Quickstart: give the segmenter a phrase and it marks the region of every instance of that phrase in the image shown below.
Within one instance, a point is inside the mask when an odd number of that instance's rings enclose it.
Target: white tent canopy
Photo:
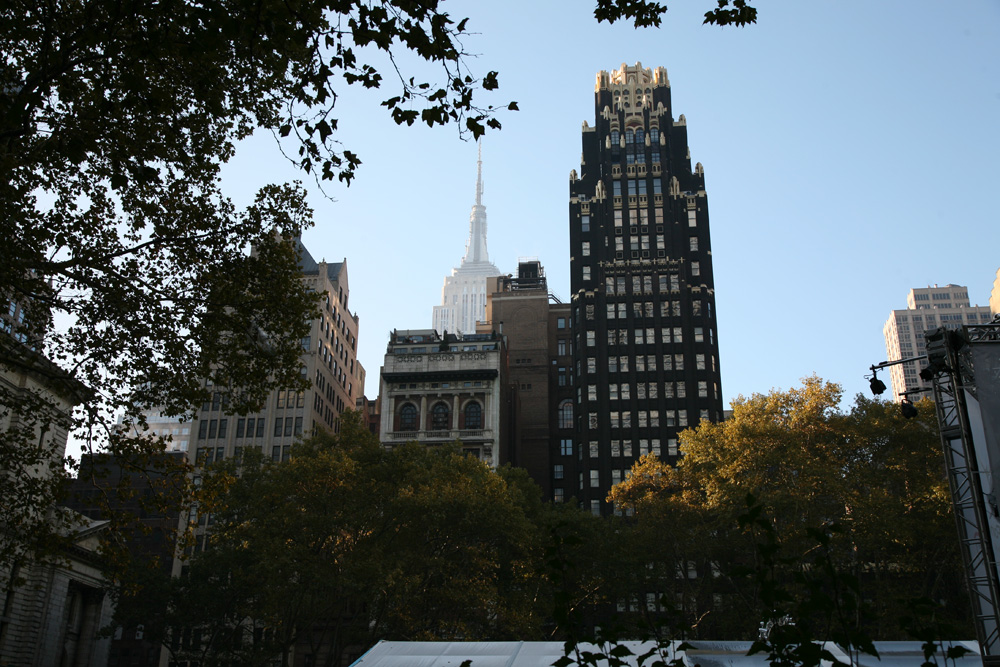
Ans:
[[[353,663],[352,667],[459,667],[468,660],[472,667],[549,667],[564,654],[564,644],[560,642],[528,642],[508,641],[486,642],[418,642],[381,641]],[[687,667],[767,667],[766,656],[762,654],[746,656],[751,642],[723,641],[693,641],[694,648],[676,653]],[[921,641],[902,642],[875,642],[881,659],[866,655],[854,656],[853,663],[861,667],[919,667],[924,661]],[[956,662],[956,667],[963,667],[981,664],[977,643],[973,641],[954,641],[945,645],[963,645],[972,652]],[[626,663],[634,667],[639,665],[637,657],[655,648],[654,642],[621,642],[634,653]],[[829,642],[826,648],[841,661],[849,664],[853,661],[839,648]],[[666,662],[675,657],[677,642],[664,648],[661,658]],[[596,647],[592,645],[580,645],[579,651],[593,651]]]

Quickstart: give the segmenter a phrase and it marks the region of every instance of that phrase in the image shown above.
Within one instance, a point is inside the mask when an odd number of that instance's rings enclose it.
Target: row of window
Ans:
[[[604,443],[596,441],[589,441],[587,449],[589,459],[596,459],[609,456],[615,458],[629,458],[652,454],[656,456],[662,456],[661,442],[659,438],[646,439],[646,438],[631,440],[614,440]],[[574,444],[572,439],[567,438],[560,441],[560,456],[572,456],[574,452]],[[677,438],[668,438],[666,442],[666,455],[674,457],[679,454]],[[558,464],[553,467],[554,479],[563,479],[564,464]],[[583,448],[579,452],[579,459],[583,458]]]
[[[300,408],[304,407],[304,392],[300,391],[286,390],[282,389],[277,391],[276,400],[276,408],[281,409],[286,408]]]
[[[622,180],[612,180],[612,187],[613,195],[617,197],[621,197],[624,190],[630,196],[645,196],[648,194],[647,187],[647,179],[631,179],[624,179],[624,188]],[[662,194],[662,179],[655,177],[652,181],[652,194],[657,195]]]
[[[631,383],[612,383],[607,385],[605,394],[609,400],[632,400]],[[659,397],[659,383],[636,382],[635,386],[635,399],[655,399]],[[678,398],[686,397],[686,387],[684,382],[677,383],[664,383],[665,397],[667,392],[677,395],[675,389],[679,386],[682,393]],[[701,398],[708,398],[708,381],[697,381],[697,396]],[[598,386],[591,383],[588,387],[588,401],[598,401]],[[602,390],[606,387],[602,386]]]
[[[689,418],[687,410],[666,410],[661,412],[657,410],[636,411],[635,427],[687,427]],[[566,429],[573,428],[573,419],[574,409],[572,401],[566,400],[561,402],[557,410],[557,422],[558,428]],[[629,428],[633,427],[632,418],[632,411],[611,411],[608,415],[611,428]],[[588,415],[588,423],[591,430],[599,429],[598,413],[591,411]],[[676,389],[678,393],[677,398],[686,398],[686,390],[683,383],[677,383]],[[709,411],[705,409],[699,409],[698,420],[706,420],[710,418]],[[674,393],[673,383],[666,383],[664,390],[665,397],[673,397],[667,394],[667,386],[670,394]]]
[[[654,294],[654,284],[657,288],[656,293],[663,294],[680,292],[680,276],[674,272],[673,274],[659,274],[633,275],[629,281],[626,276],[605,276],[605,294],[622,296],[635,295],[649,295]],[[630,282],[631,290],[626,289]]]
[[[638,128],[634,129],[628,128],[625,132],[624,136],[626,145],[635,144],[645,144],[646,131],[642,128]],[[610,133],[611,141],[613,145],[619,145],[622,135],[619,129],[613,129]],[[659,129],[656,127],[651,127],[648,133],[650,142],[659,142]],[[646,95],[651,94],[651,90],[646,88]],[[629,98],[627,89],[624,93],[624,97]],[[614,100],[618,101],[617,93]],[[641,91],[637,91],[637,97]]]
[[[641,400],[649,399],[654,400],[661,398],[671,399],[675,398],[682,399],[688,396],[688,384],[682,381],[674,382],[669,381],[664,383],[650,382],[635,382],[635,398]],[[697,394],[698,398],[706,398],[710,397],[714,399],[718,397],[717,383],[712,382],[710,395],[707,381],[698,381]],[[609,396],[609,400],[631,400],[632,396],[621,396],[621,398],[613,398]],[[582,402],[582,388],[578,388],[577,402]],[[588,397],[588,401],[597,399]]]
[[[236,438],[264,438],[267,418],[261,417],[257,418],[253,417],[245,418],[237,418],[236,433]],[[199,424],[198,439],[225,439],[228,434],[228,418],[201,420]],[[292,436],[301,436],[303,431],[303,416],[295,417],[279,417],[275,419],[273,433],[273,437]]]
[[[451,407],[443,401],[434,404],[430,410],[430,430],[451,430]],[[412,403],[406,402],[399,408],[398,431],[417,431],[419,427],[419,412],[417,406]],[[483,429],[483,415],[481,403],[470,401],[463,410],[464,423],[459,426],[466,429]]]
[[[665,344],[673,343],[678,344],[683,342],[683,327],[647,327],[634,329],[609,329],[607,333],[607,341],[609,345],[623,345],[631,342],[635,344],[654,344],[658,341]],[[696,327],[693,332],[694,342],[705,342],[704,328]],[[595,334],[596,339],[596,332],[587,331],[588,347],[591,334]],[[710,335],[713,329],[709,329]],[[659,330],[659,336],[656,335]]]
[[[607,345],[627,345],[631,343],[638,345],[653,345],[659,342],[663,344],[683,344],[683,329],[679,327],[648,327],[641,329],[610,329],[607,333]],[[586,347],[596,347],[597,332],[593,331],[585,331]],[[704,342],[705,338],[703,328],[699,328],[699,333],[695,334],[695,342]],[[708,342],[713,343],[713,330],[709,328]],[[656,335],[659,330],[659,336]]]
[[[196,464],[202,466],[223,461],[225,457],[225,447],[199,447],[196,451]],[[291,445],[274,445],[271,452],[272,460],[276,462],[289,460],[290,456]],[[244,447],[236,446],[234,450],[233,456],[236,461],[241,461]],[[201,514],[199,518],[199,524],[204,525],[211,522],[206,520],[207,514]],[[198,509],[192,509],[192,514],[196,513]]]
[[[640,428],[657,428],[661,427],[660,410],[643,410],[634,412],[636,419],[633,425],[633,411],[612,411],[608,413],[609,426],[613,429],[628,429],[634,426]],[[662,425],[668,427],[686,427],[688,423],[687,410],[667,410],[662,413],[663,421]],[[590,413],[590,429],[594,430],[598,429],[597,413]]]
[[[631,313],[633,318],[653,318],[656,312],[656,301],[631,301]],[[620,319],[628,319],[629,302],[607,302],[606,307],[606,316],[607,320]],[[679,317],[682,313],[682,301],[666,299],[659,303],[659,313],[661,317]],[[700,315],[702,311],[702,300],[692,300],[692,314]],[[593,319],[594,306],[588,304],[585,310],[586,319]]]
[[[426,388],[435,389],[442,388],[444,389],[461,387],[466,388],[480,387],[484,385],[482,381],[465,381],[463,382],[452,382],[411,383],[400,383],[395,387],[400,390],[411,389],[419,389]]]
[[[615,373],[630,373],[630,364],[638,372],[651,371],[656,372],[659,367],[666,371],[676,370],[681,371],[685,369],[684,354],[649,355],[621,356],[608,356],[608,371]],[[695,369],[700,370],[709,370],[715,371],[716,367],[714,355],[695,354]],[[597,374],[597,357],[588,357],[586,361],[587,365],[587,374]]]

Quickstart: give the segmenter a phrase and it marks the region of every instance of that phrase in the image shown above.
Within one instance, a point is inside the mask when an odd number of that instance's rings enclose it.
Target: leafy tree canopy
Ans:
[[[829,564],[856,578],[866,599],[876,608],[867,628],[878,639],[902,639],[901,620],[909,611],[903,600],[924,597],[946,603],[939,617],[965,623],[967,603],[962,596],[962,574],[933,405],[926,399],[918,404],[918,417],[905,420],[896,405],[859,396],[848,413],[840,411],[840,386],[809,376],[801,387],[734,399],[732,418],[717,424],[705,422],[680,434],[683,456],[675,468],[648,456],[636,464],[627,480],[612,490],[609,499],[621,508],[636,512],[638,532],[651,544],[664,540],[662,548],[703,568],[711,562],[720,578],[700,581],[701,588],[691,591],[692,598],[719,593],[727,603],[715,606],[704,630],[749,637],[764,613],[758,593],[734,575],[749,566],[754,547],[735,520],[746,511],[746,498],[752,495],[769,518],[768,523],[790,564],[801,566],[823,525],[839,526],[828,542]]]
[[[0,235],[0,308],[19,318],[6,324],[11,337],[0,337],[0,367],[13,372],[39,372],[35,351],[57,364],[50,381],[63,374],[89,389],[75,420],[67,425],[89,450],[157,447],[155,440],[124,442],[112,424],[117,415],[142,424],[142,409],[163,406],[168,414],[182,414],[206,397],[202,379],[232,390],[230,408],[239,412],[257,407],[272,387],[301,387],[297,348],[316,300],[298,280],[294,245],[288,243],[313,222],[300,184],[266,185],[251,205],[239,211],[220,188],[220,166],[234,157],[238,141],[259,130],[273,132],[296,165],[319,181],[352,181],[361,160],[337,139],[337,106],[353,87],[386,90],[381,106],[396,124],[455,125],[474,136],[500,126],[492,106],[479,106],[475,95],[499,87],[496,71],[478,77],[467,69],[463,43],[469,21],[452,18],[440,0],[222,0],[218,2],[107,0],[11,1],[0,12]],[[21,393],[3,387],[0,398],[5,416],[35,414],[36,426],[0,435],[0,457],[16,476],[59,457],[55,438],[25,461],[26,444],[49,425],[53,402],[44,391]],[[598,0],[596,15],[601,20],[632,19],[636,26],[657,25],[665,6],[643,0]],[[405,53],[436,68],[436,78],[411,78],[398,64]],[[16,506],[35,513],[52,498],[51,489],[41,489]],[[747,17],[727,18],[729,0],[720,0],[716,23],[747,23]]]
[[[203,665],[232,659],[242,664],[266,664],[294,648],[317,657],[317,664],[340,664],[345,647],[366,648],[379,639],[519,638],[539,636],[539,621],[532,608],[538,584],[529,580],[538,539],[525,495],[539,496],[520,476],[493,472],[483,463],[451,448],[430,449],[410,443],[385,452],[353,412],[347,413],[339,436],[323,435],[296,448],[288,463],[266,462],[254,448],[242,462],[227,461],[205,473],[199,499],[201,515],[211,518],[184,577],[148,588],[168,597],[141,596],[122,605],[122,612],[144,618],[150,627],[200,627],[198,640],[167,642],[176,657],[201,660]],[[268,630],[262,641],[251,642],[254,631]]]

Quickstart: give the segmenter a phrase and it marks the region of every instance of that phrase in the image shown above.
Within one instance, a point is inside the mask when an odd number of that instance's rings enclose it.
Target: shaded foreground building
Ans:
[[[708,206],[703,165],[692,167],[684,115],[675,118],[666,68],[647,69],[638,64],[598,73],[595,89],[595,125],[583,124],[583,163],[570,173],[570,223],[572,327],[575,337],[573,364],[577,380],[573,416],[575,427],[574,449],[581,452],[581,470],[567,486],[593,513],[608,512],[603,502],[612,485],[620,481],[640,455],[650,452],[671,462],[679,456],[676,434],[702,420],[721,421],[723,414]]]
[[[187,454],[174,450],[143,460],[141,466],[126,463],[111,454],[85,454],[82,458],[77,479],[70,484],[68,506],[92,520],[110,522],[116,526],[115,542],[124,548],[130,560],[169,575],[178,576],[182,571],[182,562],[177,558],[177,538],[185,530],[188,514],[180,509],[184,485],[178,475],[187,462]],[[136,614],[131,607],[143,608],[141,591],[136,597],[122,596],[119,609],[123,623],[115,626],[108,652],[107,667],[156,667],[164,663],[168,655],[163,646],[166,630],[144,614]]]
[[[0,665],[86,667],[107,662],[109,641],[98,632],[111,621],[115,606],[105,591],[104,563],[99,550],[101,536],[108,528],[108,522],[90,519],[55,503],[58,472],[62,469],[73,407],[84,399],[90,390],[37,351],[38,347],[18,329],[25,306],[11,302],[2,305],[11,319],[0,318],[0,345],[4,350],[4,364],[0,364],[0,430],[5,442],[4,455],[0,461],[0,491],[3,495],[0,529],[3,535],[4,557],[0,562]]]

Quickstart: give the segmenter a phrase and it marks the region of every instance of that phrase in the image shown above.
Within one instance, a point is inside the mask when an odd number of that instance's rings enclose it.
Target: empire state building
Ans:
[[[489,261],[487,249],[487,223],[486,208],[482,202],[483,188],[481,150],[480,146],[477,164],[476,196],[470,217],[469,234],[465,255],[460,266],[452,270],[452,274],[444,279],[441,305],[433,308],[433,328],[440,334],[446,332],[468,334],[476,332],[476,322],[485,319],[487,278],[502,275],[495,265]]]

